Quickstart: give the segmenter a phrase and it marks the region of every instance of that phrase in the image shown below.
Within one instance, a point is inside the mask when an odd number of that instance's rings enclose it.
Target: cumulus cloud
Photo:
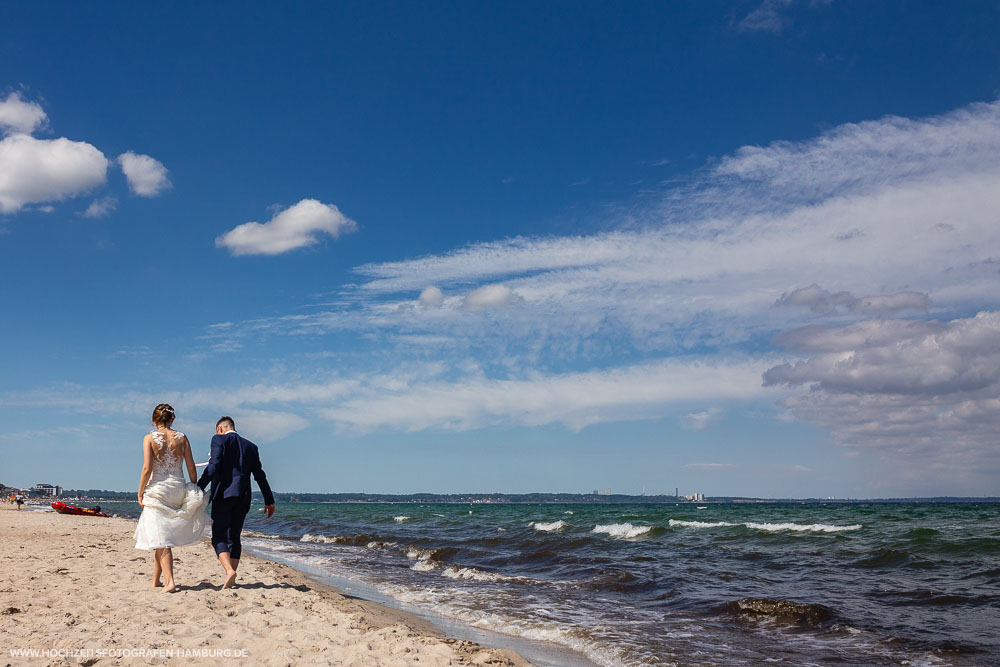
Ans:
[[[129,151],[118,156],[117,160],[127,180],[130,189],[134,194],[145,197],[154,197],[171,187],[167,169],[162,163],[148,155],[139,154]]]
[[[852,448],[867,448],[900,455],[927,465],[979,467],[988,461],[994,470],[1000,445],[1000,398],[1000,312],[992,311],[944,322],[877,321],[838,327],[806,327],[778,339],[791,347],[815,353],[805,360],[773,366],[764,375],[765,385],[809,386],[809,392],[786,399],[783,404],[799,417],[830,429],[836,442]]]
[[[334,238],[358,228],[354,221],[344,216],[335,205],[322,203],[314,199],[304,199],[291,207],[276,213],[268,223],[246,222],[216,238],[216,247],[226,247],[233,255],[275,255],[316,244],[320,234],[327,234]]]
[[[798,331],[798,339],[813,350],[818,346],[809,338],[815,334],[829,349],[804,361],[782,364],[768,370],[764,376],[765,384],[814,385],[829,391],[861,393],[922,394],[946,394],[981,390],[1000,382],[1000,312],[983,312],[973,318],[959,319],[946,323],[919,323],[915,327],[906,322],[877,323],[867,322],[849,327]],[[858,339],[870,330],[873,335]]]
[[[0,101],[0,133],[5,134],[12,133],[31,134],[45,125],[47,121],[47,115],[39,104],[32,102],[27,102],[23,100],[18,92],[13,92],[5,99]]]
[[[112,196],[107,196],[95,200],[83,211],[78,214],[83,217],[91,219],[105,217],[115,210],[117,206],[117,199]]]
[[[927,311],[929,304],[929,296],[925,293],[910,291],[903,291],[892,294],[857,298],[847,291],[831,293],[814,284],[807,287],[794,290],[785,294],[777,301],[778,305],[807,306],[815,313],[826,313],[839,307],[866,314],[879,314],[888,315],[898,311],[915,310]]]
[[[492,284],[478,288],[468,293],[464,298],[462,303],[464,309],[474,312],[510,305],[518,302],[522,299],[504,284]]]
[[[443,304],[444,298],[442,290],[436,286],[430,285],[422,290],[419,297],[419,300],[421,304],[427,307],[439,307]]]
[[[26,134],[11,134],[0,141],[0,213],[15,213],[28,204],[60,200],[87,192],[105,183],[108,162],[103,153],[90,144],[62,138],[47,140],[38,139]]]

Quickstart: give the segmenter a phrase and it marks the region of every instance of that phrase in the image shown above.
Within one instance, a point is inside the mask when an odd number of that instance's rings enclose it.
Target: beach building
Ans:
[[[49,497],[59,497],[62,493],[62,488],[59,486],[43,483],[39,483],[34,486],[33,491],[35,495]]]

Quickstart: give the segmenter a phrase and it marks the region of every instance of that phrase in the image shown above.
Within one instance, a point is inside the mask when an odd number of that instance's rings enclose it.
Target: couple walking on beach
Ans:
[[[236,433],[234,420],[228,416],[218,419],[207,466],[198,480],[189,440],[183,433],[172,428],[175,417],[174,409],[168,404],[159,404],[152,413],[154,430],[143,439],[144,459],[137,498],[143,510],[134,534],[137,549],[155,550],[153,586],[159,587],[162,573],[165,591],[174,592],[172,548],[191,544],[199,541],[206,526],[212,525],[212,544],[225,573],[224,588],[230,588],[235,583],[241,552],[241,531],[251,504],[250,478],[255,478],[263,496],[268,519],[274,514],[275,501],[261,464],[257,445]],[[212,504],[211,518],[204,511],[210,500]],[[185,483],[183,471],[185,465],[191,482]],[[207,494],[204,490],[210,483],[212,487]]]

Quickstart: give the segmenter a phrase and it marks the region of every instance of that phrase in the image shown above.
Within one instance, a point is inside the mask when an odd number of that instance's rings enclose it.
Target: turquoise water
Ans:
[[[562,644],[603,665],[723,665],[774,662],[789,664],[999,664],[1000,652],[1000,505],[983,503],[901,504],[549,505],[284,504],[271,521],[252,513],[245,544],[256,552],[364,584],[395,600],[483,629]]]

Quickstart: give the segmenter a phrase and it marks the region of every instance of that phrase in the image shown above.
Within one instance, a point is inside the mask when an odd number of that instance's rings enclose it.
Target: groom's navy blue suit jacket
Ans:
[[[210,459],[197,484],[204,490],[210,481],[213,485],[209,494],[211,500],[227,498],[245,498],[249,501],[251,494],[250,482],[251,476],[257,481],[266,505],[273,505],[275,501],[261,464],[257,446],[234,431],[221,435],[216,435],[212,438]]]

